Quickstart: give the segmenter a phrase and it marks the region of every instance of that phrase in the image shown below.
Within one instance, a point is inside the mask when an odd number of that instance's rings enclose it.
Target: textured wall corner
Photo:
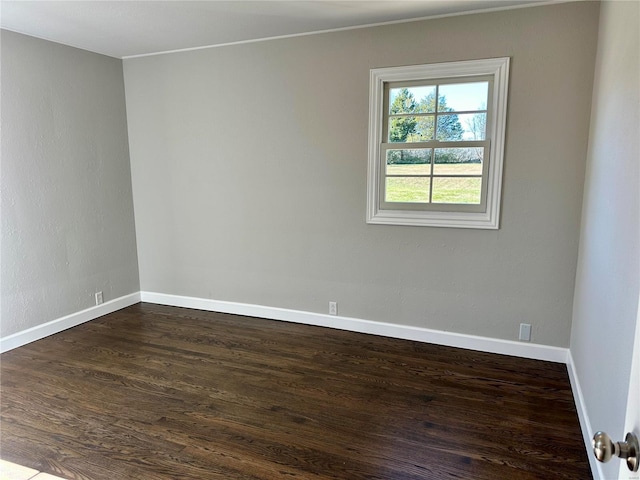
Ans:
[[[2,30],[1,55],[2,122],[1,127],[2,174],[1,179],[1,289],[2,295],[0,336],[5,336],[93,306],[95,291],[104,291],[105,301],[138,291],[139,285],[130,173],[122,62],[112,58]]]

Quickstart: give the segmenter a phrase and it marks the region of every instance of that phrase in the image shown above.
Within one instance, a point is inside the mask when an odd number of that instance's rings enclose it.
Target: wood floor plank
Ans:
[[[0,455],[3,459],[70,479],[212,479],[255,480],[289,478],[300,479],[583,479],[591,478],[565,365],[275,321],[148,304],[138,304],[9,352],[1,356]]]

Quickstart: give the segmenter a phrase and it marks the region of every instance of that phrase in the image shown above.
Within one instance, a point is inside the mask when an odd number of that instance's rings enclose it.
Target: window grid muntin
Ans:
[[[398,204],[409,205],[418,205],[420,210],[442,210],[443,206],[450,205],[455,206],[455,210],[466,211],[468,206],[470,211],[476,211],[478,205],[483,208],[486,204],[486,178],[488,170],[488,162],[490,154],[489,145],[490,106],[492,100],[493,76],[472,76],[445,78],[435,78],[405,82],[384,82],[383,121],[382,137],[388,141],[381,143],[380,153],[384,164],[379,186],[380,190],[381,207],[398,208]],[[433,177],[447,177],[449,176],[434,173],[436,148],[455,148],[457,147],[478,147],[483,148],[482,168],[482,175],[463,175],[451,176],[457,178],[481,178],[481,192],[479,204],[463,203],[441,203],[433,204]],[[451,111],[440,111],[439,99],[441,85],[487,82],[486,109]],[[472,114],[486,114],[484,140],[458,140],[454,141],[438,140],[438,118],[443,115],[454,115]],[[387,149],[428,149],[432,149],[429,165],[430,175],[387,175]],[[391,114],[391,90],[400,88],[421,87],[433,87],[435,85],[434,111]],[[391,142],[389,138],[390,132],[389,126],[393,118],[402,118],[404,117],[433,117],[433,139],[422,142]],[[386,179],[390,177],[399,178],[412,178],[429,177],[429,203],[401,202],[387,202],[387,184]]]
[[[486,204],[486,180],[489,164],[489,153],[490,141],[487,139],[482,141],[462,141],[448,142],[436,140],[425,142],[409,142],[385,143],[381,144],[380,153],[381,171],[379,187],[380,191],[380,203],[383,208],[417,210],[443,210],[476,212],[482,210]],[[455,148],[457,147],[464,148],[471,147],[483,148],[482,163],[482,175],[474,174],[454,175],[434,173],[436,148]],[[464,203],[433,203],[433,178],[481,178],[480,204]],[[429,167],[430,175],[404,175],[387,173],[387,150],[401,150],[402,149],[426,150],[431,149]],[[387,202],[386,179],[391,177],[396,178],[430,178],[429,199],[428,203],[422,202]]]
[[[380,206],[387,209],[408,210],[420,210],[474,212],[479,212],[484,211],[487,193],[484,180],[487,176],[489,166],[489,162],[486,161],[489,150],[488,145],[483,150],[482,175],[459,175],[433,174],[434,163],[435,147],[432,151],[432,156],[430,164],[430,175],[400,175],[386,174],[386,149],[381,149],[381,170],[380,181],[378,187],[380,190]],[[433,191],[433,178],[482,178],[480,200],[480,204],[442,203],[433,203],[432,199]],[[391,202],[386,200],[386,178],[430,178],[429,202]]]
[[[441,113],[458,114],[456,115],[486,113],[487,119],[485,123],[485,138],[489,138],[490,114],[489,106],[492,105],[492,100],[494,75],[472,75],[470,76],[434,78],[426,78],[422,80],[384,82],[383,119],[382,137],[388,140],[389,130],[389,120],[394,117],[413,116],[434,116],[434,140],[437,139],[437,118]],[[481,82],[488,82],[486,108],[481,110],[464,110],[448,112],[439,112],[439,93],[441,85],[473,83],[477,83]],[[417,87],[427,87],[430,86],[436,86],[435,99],[435,108],[433,112],[422,112],[395,114],[390,114],[390,93],[391,89]]]

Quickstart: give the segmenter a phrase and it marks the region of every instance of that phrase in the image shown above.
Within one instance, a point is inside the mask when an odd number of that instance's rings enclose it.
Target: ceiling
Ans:
[[[53,41],[118,58],[255,40],[412,19],[500,8],[509,8],[537,3],[549,3],[549,0],[416,0],[336,1],[322,0],[304,1],[300,0],[170,1],[58,1],[0,0],[0,26],[5,29]]]

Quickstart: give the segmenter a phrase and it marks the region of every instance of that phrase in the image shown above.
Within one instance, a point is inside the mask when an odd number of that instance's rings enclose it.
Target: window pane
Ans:
[[[455,178],[433,178],[433,188],[432,203],[438,203],[469,204],[480,204],[481,196],[481,178],[472,178],[459,177]]]
[[[434,170],[434,174],[447,175],[482,175],[482,166],[484,151],[484,147],[469,147],[467,148],[441,148],[435,149]]]
[[[489,82],[477,82],[473,83],[450,84],[440,85],[439,90],[438,111],[471,111],[486,110]]]
[[[462,140],[485,140],[486,136],[486,113],[478,113],[476,114],[459,114],[458,119],[463,130],[462,136]]]
[[[393,143],[402,142],[420,142],[432,140],[434,133],[434,116],[429,115],[425,116],[412,116],[390,117],[389,122],[389,130],[388,141]]]
[[[434,165],[434,175],[457,175],[461,176],[476,175],[482,175],[482,164],[477,164],[460,163],[456,164],[446,164]]]
[[[394,114],[403,113],[407,114],[421,112],[419,113],[435,112],[435,97],[436,87],[431,85],[421,86],[397,88],[393,88],[389,90],[389,113]]]
[[[431,173],[430,168],[432,149],[394,149],[392,150],[387,150],[386,157],[386,175],[428,175]]]
[[[423,203],[429,203],[430,178],[418,177],[386,177],[385,202],[400,202]]]
[[[437,125],[437,139],[441,141],[459,141],[463,140],[464,129],[457,114],[444,114],[438,116]]]

